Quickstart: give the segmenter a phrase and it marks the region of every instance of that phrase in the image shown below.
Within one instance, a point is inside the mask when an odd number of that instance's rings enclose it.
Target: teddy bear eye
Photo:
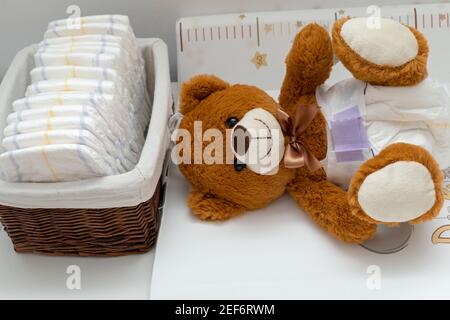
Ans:
[[[236,126],[236,124],[240,121],[235,117],[231,117],[227,119],[225,123],[228,128],[232,128]]]

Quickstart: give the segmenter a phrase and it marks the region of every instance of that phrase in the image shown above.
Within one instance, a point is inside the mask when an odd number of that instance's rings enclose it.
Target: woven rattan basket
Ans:
[[[134,169],[124,174],[80,181],[59,183],[10,183],[0,180],[0,220],[12,241],[15,251],[53,255],[114,256],[147,252],[155,242],[158,228],[158,210],[162,185],[164,181],[165,172],[163,168],[169,141],[167,121],[172,111],[172,98],[170,92],[170,80],[166,45],[160,39],[139,39],[146,65],[147,85],[152,102],[152,114],[145,143],[139,162]],[[32,46],[24,49],[16,55],[0,87],[0,128],[4,128],[7,114],[11,111],[12,101],[22,96],[30,80],[28,74],[33,65],[33,56],[37,46]]]

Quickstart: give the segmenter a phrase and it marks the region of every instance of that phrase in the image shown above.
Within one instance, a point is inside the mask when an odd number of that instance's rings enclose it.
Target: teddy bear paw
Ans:
[[[388,147],[377,156],[363,164],[352,180],[349,191],[349,202],[353,214],[372,222],[394,225],[403,222],[419,223],[431,219],[439,213],[443,203],[442,188],[442,174],[437,163],[428,152],[418,146],[400,143]]]

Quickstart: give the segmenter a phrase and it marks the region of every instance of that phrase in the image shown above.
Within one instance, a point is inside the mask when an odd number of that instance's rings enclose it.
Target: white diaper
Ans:
[[[19,128],[22,122],[26,123],[47,121],[48,128],[53,128],[52,123],[54,118],[60,119],[63,118],[79,118],[78,124],[83,125],[86,117],[90,117],[96,121],[102,122],[101,123],[100,127],[111,133],[111,136],[114,142],[121,141],[123,145],[128,145],[131,147],[123,149],[123,150],[131,161],[137,161],[137,154],[140,147],[134,136],[127,136],[120,126],[116,123],[114,119],[98,112],[96,108],[90,105],[64,105],[60,106],[56,105],[56,106],[31,109],[12,113],[7,117],[7,125]]]
[[[423,147],[433,155],[443,170],[450,166],[450,94],[447,86],[428,78],[417,85],[408,87],[396,87],[374,86],[355,79],[347,79],[336,84],[330,88],[323,86],[319,87],[316,92],[317,101],[327,120],[330,130],[332,131],[332,121],[337,114],[343,114],[353,108],[357,107],[365,128],[370,145],[370,150],[364,150],[364,158],[367,159],[377,154],[389,145],[398,142],[409,143]],[[354,164],[336,161],[335,155],[331,149],[328,155],[330,162],[327,167],[331,177],[340,177],[339,184],[348,185],[349,180],[357,169],[362,161]],[[333,137],[333,131],[328,135]],[[333,146],[333,140],[329,144]]]
[[[17,112],[25,110],[41,108],[48,108],[49,105],[62,105],[66,106],[81,105],[87,105],[94,106],[100,114],[112,116],[117,123],[128,133],[127,136],[134,137],[138,145],[142,145],[145,138],[143,133],[145,127],[144,120],[145,116],[136,117],[136,111],[130,103],[123,100],[123,98],[114,94],[105,94],[81,92],[55,92],[45,93],[24,98],[17,100],[13,103],[13,110]]]
[[[51,21],[48,25],[48,29],[52,29],[54,27],[59,26],[66,25],[70,24],[71,26],[76,25],[81,25],[81,23],[118,23],[127,25],[131,25],[128,16],[124,15],[94,15],[92,16],[80,17],[72,18],[68,18]]]
[[[51,145],[74,144],[84,145],[91,148],[104,158],[107,163],[118,173],[122,173],[128,170],[124,167],[120,160],[114,158],[105,150],[104,143],[102,142],[94,135],[90,131],[81,129],[79,130],[67,129],[69,130],[62,130],[42,131],[20,134],[7,137],[3,139],[2,146],[7,151],[11,151],[28,148],[41,145]]]
[[[8,181],[25,182],[49,182],[70,181],[115,174],[117,172],[106,162],[104,157],[88,146],[77,144],[62,144],[60,145],[48,145],[36,146],[18,150],[5,152],[0,155],[0,160],[1,174],[3,179]]]
[[[47,39],[58,37],[65,37],[85,35],[92,34],[107,34],[121,37],[129,39],[130,42],[134,42],[135,37],[133,32],[130,26],[126,24],[121,23],[109,22],[91,22],[85,23],[83,22],[79,24],[79,28],[73,26],[75,25],[68,23],[70,24],[64,23],[60,25],[54,25],[50,24],[48,30],[44,33],[44,38]]]

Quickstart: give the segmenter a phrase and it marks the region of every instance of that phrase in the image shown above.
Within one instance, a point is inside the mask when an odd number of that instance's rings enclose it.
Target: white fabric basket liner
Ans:
[[[24,208],[107,208],[136,206],[150,199],[154,193],[162,172],[164,161],[169,144],[170,136],[167,124],[172,111],[172,99],[170,87],[170,78],[167,46],[162,40],[155,38],[138,39],[146,65],[147,85],[152,103],[152,112],[146,140],[139,161],[134,169],[123,174],[70,182],[44,183],[11,183],[0,180],[0,205]],[[37,49],[37,45],[32,45],[21,50],[14,58],[0,86],[0,139],[3,139],[3,130],[6,124],[6,119],[12,108],[12,102],[16,99],[23,97],[27,86],[30,82],[29,72],[34,66],[33,56]]]

